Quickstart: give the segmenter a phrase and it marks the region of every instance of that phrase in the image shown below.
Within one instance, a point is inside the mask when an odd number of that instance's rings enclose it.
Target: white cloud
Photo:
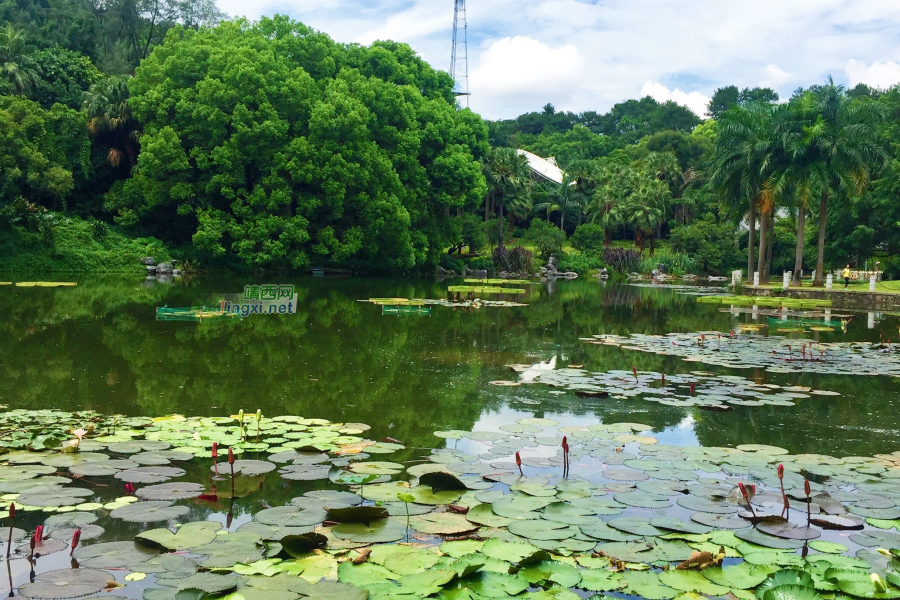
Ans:
[[[539,109],[548,102],[555,104],[558,109],[565,110],[571,105],[571,94],[586,70],[585,59],[574,45],[569,44],[556,47],[551,47],[529,37],[516,36],[497,40],[481,53],[476,68],[470,71],[470,90],[477,90],[477,97],[473,96],[472,107],[489,117],[509,116],[511,107],[515,114]],[[505,107],[499,112],[498,107]]]
[[[847,62],[846,71],[849,80],[850,86],[854,86],[860,83],[866,84],[870,86],[885,89],[900,82],[900,64],[893,61],[885,61],[875,62],[870,65],[852,59]]]
[[[647,81],[642,87],[640,91],[640,96],[643,97],[649,95],[659,102],[665,102],[671,99],[678,104],[687,107],[700,117],[705,117],[707,108],[711,98],[697,91],[688,93],[676,88],[672,90],[657,82]]]
[[[783,70],[774,64],[770,64],[765,67],[765,78],[758,83],[762,87],[769,87],[775,89],[782,87],[786,83],[791,80],[791,74]]]

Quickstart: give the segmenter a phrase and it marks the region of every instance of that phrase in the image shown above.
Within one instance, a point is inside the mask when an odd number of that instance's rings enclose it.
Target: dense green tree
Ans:
[[[56,210],[64,209],[77,179],[87,177],[89,145],[84,115],[57,104],[48,111],[41,108],[37,103],[17,96],[0,96],[0,206],[11,204],[20,198]]]
[[[718,88],[714,93],[708,105],[707,112],[714,119],[719,119],[731,108],[737,105],[744,106],[753,102],[771,103],[779,101],[779,96],[775,91],[770,88],[746,88],[739,90],[736,86],[730,85],[722,88]]]
[[[490,153],[485,159],[483,166],[491,201],[498,208],[498,245],[503,246],[504,242],[503,236],[504,206],[510,202],[515,202],[517,198],[524,197],[532,184],[531,173],[526,157],[512,148],[498,147],[492,149]],[[485,215],[487,221],[488,208],[486,203],[485,208]]]
[[[364,263],[391,270],[436,264],[441,253],[453,243],[450,209],[473,209],[487,192],[477,159],[486,151],[486,132],[479,119],[467,111],[458,111],[447,101],[449,77],[440,76],[403,46],[394,61],[387,58],[392,46],[344,47],[300,24],[278,16],[252,25],[244,21],[226,22],[213,29],[174,29],[141,65],[129,87],[133,95],[128,104],[144,128],[137,165],[121,196],[120,216],[139,220],[163,235],[174,222],[189,223],[187,240],[209,257],[231,257],[248,266],[301,268],[313,263],[349,264]]]
[[[535,247],[539,256],[544,259],[548,259],[549,257],[562,251],[562,246],[566,240],[566,236],[563,230],[559,229],[549,222],[541,219],[534,219],[525,233],[525,239]]]
[[[82,108],[82,95],[101,78],[101,74],[87,56],[57,46],[39,51],[34,56],[35,70],[34,87],[30,94],[31,98],[47,109],[57,102],[74,109]]]

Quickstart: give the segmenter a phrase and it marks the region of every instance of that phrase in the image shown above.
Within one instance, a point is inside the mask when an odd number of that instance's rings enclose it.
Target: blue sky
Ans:
[[[821,82],[830,74],[837,82],[852,85],[861,82],[883,88],[900,82],[900,0],[467,0],[471,107],[488,119],[509,118],[540,108],[549,101],[561,110],[606,112],[616,102],[649,94],[660,100],[673,99],[700,113],[716,88],[731,84],[743,87],[770,86],[786,98],[795,88]],[[449,70],[454,0],[219,0],[219,6],[229,14],[256,18],[277,13],[287,14],[343,42],[370,43],[378,38],[407,42],[436,68]]]

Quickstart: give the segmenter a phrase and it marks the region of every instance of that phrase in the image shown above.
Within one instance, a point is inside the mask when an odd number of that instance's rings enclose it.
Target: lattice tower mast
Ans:
[[[454,12],[453,39],[450,75],[454,80],[454,95],[465,98],[465,107],[469,106],[468,66],[467,57],[467,32],[465,0],[454,0],[455,4]]]

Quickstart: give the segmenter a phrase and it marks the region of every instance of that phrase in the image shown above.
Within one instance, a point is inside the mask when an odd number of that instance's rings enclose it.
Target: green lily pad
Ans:
[[[486,541],[482,547],[481,552],[484,556],[512,563],[516,563],[538,551],[538,548],[531,544],[519,542],[509,542],[493,538]]]
[[[568,526],[564,523],[542,520],[522,520],[512,521],[508,526],[509,532],[519,536],[534,540],[565,540],[580,533],[580,528],[573,526]]]
[[[322,581],[317,583],[312,583],[301,580],[291,588],[292,590],[302,595],[305,599],[312,600],[367,600],[369,593],[367,590],[360,589],[348,584]]]
[[[219,522],[201,521],[184,524],[174,532],[166,528],[154,529],[139,533],[134,540],[150,546],[160,548],[170,551],[180,551],[207,544],[216,539],[216,532],[223,528]]]
[[[255,518],[258,522],[279,527],[306,527],[320,523],[325,520],[327,514],[325,510],[319,509],[312,509],[302,510],[295,506],[285,506],[265,509],[256,513]]]
[[[345,508],[333,508],[328,510],[326,514],[326,520],[341,523],[359,523],[368,524],[379,519],[384,519],[388,517],[388,511],[382,507],[372,506],[356,506]]]
[[[478,529],[478,525],[470,522],[462,515],[447,512],[445,513],[431,513],[423,515],[411,517],[409,521],[411,527],[422,533],[444,535],[455,535],[471,531]]]
[[[614,497],[616,501],[626,505],[641,508],[660,509],[672,506],[672,501],[666,496],[659,495],[641,491],[631,491],[633,492],[615,493]]]
[[[48,507],[72,506],[85,502],[85,498],[92,496],[94,492],[91,490],[80,488],[48,486],[31,488],[22,493],[16,501],[22,505]]]
[[[705,577],[705,571],[685,570],[677,570],[673,569],[659,573],[659,580],[662,584],[679,591],[686,592],[692,592],[714,596],[721,596],[727,593],[730,588],[719,584]]]
[[[839,543],[817,540],[813,541],[809,542],[809,547],[819,552],[830,554],[841,554],[850,550],[849,548]]]
[[[649,523],[657,528],[690,534],[705,534],[710,532],[713,528],[691,521],[684,521],[675,517],[665,516],[652,518]]]
[[[293,558],[299,558],[317,548],[324,547],[328,541],[327,537],[317,533],[311,532],[307,532],[299,535],[289,535],[281,538],[279,542],[282,546],[283,550]]]
[[[103,571],[88,568],[64,569],[46,572],[36,575],[34,583],[26,583],[18,589],[23,596],[39,600],[54,600],[64,598],[73,598],[85,596],[96,593],[107,587],[108,582],[114,578]]]
[[[120,471],[115,474],[116,478],[126,482],[146,484],[155,483],[162,483],[184,475],[185,471],[181,468],[168,466],[146,466]]]
[[[135,492],[136,496],[145,500],[158,501],[177,500],[193,498],[204,493],[205,487],[201,484],[186,482],[176,482],[174,483],[166,483],[142,487]]]
[[[769,569],[752,565],[745,562],[740,564],[721,567],[710,567],[702,571],[703,576],[715,583],[726,588],[746,590],[754,588],[767,579],[769,573]]]
[[[663,535],[665,532],[651,525],[648,519],[641,517],[617,517],[606,522],[609,526],[619,530],[639,536],[656,536]]]
[[[772,536],[761,532],[756,529],[752,528],[750,529],[743,529],[735,531],[735,536],[742,540],[761,546],[780,549],[798,549],[803,547],[805,542],[801,540],[788,539]]]
[[[649,600],[666,600],[671,599],[678,595],[678,591],[663,584],[656,573],[649,571],[625,571],[622,576],[622,580],[626,585],[625,593],[633,594]]]
[[[510,522],[509,518],[498,515],[494,513],[490,504],[479,504],[469,510],[465,517],[469,521],[476,524],[491,527],[506,527]]]
[[[185,506],[176,506],[167,501],[143,501],[131,503],[115,509],[110,512],[111,517],[120,519],[130,522],[151,522],[172,520],[187,514],[190,510]]]
[[[262,558],[264,548],[255,542],[252,535],[248,538],[241,537],[245,534],[230,534],[210,543],[192,548],[192,552],[207,557],[199,561],[200,566],[208,568],[230,568],[239,563],[248,564]]]
[[[361,543],[384,543],[397,541],[406,537],[407,531],[406,526],[391,518],[374,522],[368,525],[358,523],[340,524],[332,527],[332,534],[339,538]]]
[[[157,550],[141,546],[129,541],[130,542],[111,542],[82,546],[75,550],[74,557],[82,567],[104,569],[124,567],[130,564],[138,563],[148,559],[157,554]]]

